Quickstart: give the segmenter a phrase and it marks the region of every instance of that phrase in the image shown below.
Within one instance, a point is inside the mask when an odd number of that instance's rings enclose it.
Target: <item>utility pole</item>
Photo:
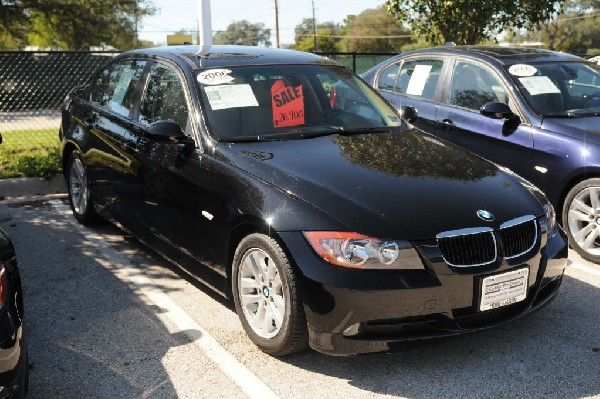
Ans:
[[[134,44],[134,48],[140,47],[139,46],[139,39],[138,10],[138,0],[134,0],[134,19],[135,29]]]
[[[317,31],[317,27],[315,15],[315,11],[314,0],[312,0],[312,7],[313,21],[314,39],[314,45],[315,51],[318,51]]]
[[[279,48],[280,46],[279,26],[278,11],[278,4],[277,0],[274,0],[275,10],[275,21],[276,41],[276,48]]]

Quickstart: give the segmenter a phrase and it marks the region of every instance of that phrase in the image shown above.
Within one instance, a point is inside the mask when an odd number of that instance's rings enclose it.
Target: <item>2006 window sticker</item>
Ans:
[[[200,72],[197,77],[198,82],[205,85],[218,85],[228,83],[233,81],[234,79],[231,75],[232,71],[228,69],[212,69]]]

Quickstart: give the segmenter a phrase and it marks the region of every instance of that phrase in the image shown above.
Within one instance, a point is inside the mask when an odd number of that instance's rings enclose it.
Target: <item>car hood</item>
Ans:
[[[519,178],[503,171],[493,164],[456,146],[419,131],[412,130],[403,132],[370,134],[347,136],[334,135],[309,139],[250,143],[221,143],[217,146],[215,156],[296,197],[310,203],[344,224],[348,230],[382,238],[405,239],[419,239],[432,238],[442,231],[481,226],[497,227],[505,221],[529,214],[539,216],[544,212],[539,201],[519,182]],[[485,222],[477,216],[477,210],[487,210],[495,216],[493,221]]]
[[[600,117],[594,117],[570,118],[549,118],[547,117],[543,119],[541,127],[542,129],[554,131],[558,133],[572,137],[600,142]]]

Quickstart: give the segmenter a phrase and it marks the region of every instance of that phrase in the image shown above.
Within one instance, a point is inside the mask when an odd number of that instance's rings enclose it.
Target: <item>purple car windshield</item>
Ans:
[[[511,65],[506,68],[513,81],[533,111],[541,117],[591,117],[600,116],[600,66],[589,62],[568,61],[568,62],[525,63]]]

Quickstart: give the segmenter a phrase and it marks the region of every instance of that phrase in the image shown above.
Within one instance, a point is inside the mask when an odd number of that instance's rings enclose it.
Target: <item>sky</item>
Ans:
[[[166,36],[181,30],[197,30],[198,24],[197,20],[199,0],[152,0],[153,5],[159,10],[154,16],[146,17],[142,20],[139,30],[139,37],[143,40],[149,40],[158,45],[166,43]],[[228,25],[237,20],[247,20],[252,23],[262,22],[266,28],[271,28],[271,42],[275,47],[275,0],[212,0],[210,4],[212,19],[212,28],[213,32],[226,29]],[[385,0],[314,0],[315,14],[317,24],[330,21],[340,23],[349,15],[355,15],[369,8],[375,8],[383,4]],[[302,22],[303,18],[312,18],[312,0],[278,0],[280,41],[281,45],[294,43],[294,28]]]

